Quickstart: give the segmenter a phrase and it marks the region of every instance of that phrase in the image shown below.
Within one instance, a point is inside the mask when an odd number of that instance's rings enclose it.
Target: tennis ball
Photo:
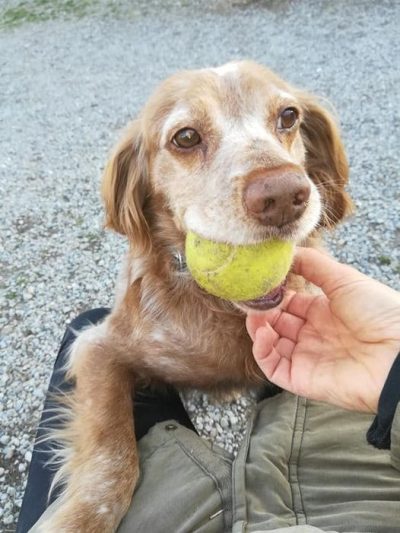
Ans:
[[[186,262],[189,270],[198,284],[209,293],[224,299],[235,301],[242,301],[253,300],[269,293],[283,282],[290,268],[294,253],[294,243],[280,240],[271,240],[249,245],[236,245],[215,242],[204,238],[189,230],[186,237]]]

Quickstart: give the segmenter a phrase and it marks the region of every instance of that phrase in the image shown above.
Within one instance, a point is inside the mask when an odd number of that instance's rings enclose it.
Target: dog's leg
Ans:
[[[41,531],[56,533],[66,532],[103,533],[115,531],[129,506],[138,476],[138,464],[133,421],[132,396],[132,377],[128,369],[119,363],[114,349],[94,340],[88,330],[78,338],[72,351],[70,375],[76,380],[76,387],[71,399],[71,415],[70,420],[62,431],[61,438],[65,444],[65,462],[58,475],[65,484],[65,489],[58,502],[56,511],[43,524]]]

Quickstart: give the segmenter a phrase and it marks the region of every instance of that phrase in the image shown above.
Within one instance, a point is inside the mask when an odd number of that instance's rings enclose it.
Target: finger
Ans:
[[[266,325],[257,329],[253,346],[253,354],[256,359],[261,359],[267,356],[273,349],[274,345],[278,342],[279,338],[278,334],[277,334],[269,324]]]
[[[293,268],[294,273],[300,275],[323,290],[327,297],[335,290],[345,284],[362,279],[364,279],[364,275],[348,265],[341,264],[326,254],[315,249],[298,247],[296,253]]]
[[[246,318],[246,324],[247,330],[253,342],[256,337],[256,331],[263,326],[276,320],[276,315],[280,313],[280,309],[276,307],[277,308],[272,309],[269,311],[265,311],[261,313],[257,311],[258,312],[249,311],[249,312]]]
[[[280,306],[264,312],[249,312],[246,318],[246,326],[250,336],[254,342],[257,329],[264,326],[268,323],[281,335],[285,336],[295,341],[298,337],[298,334],[304,324],[305,319],[309,308],[316,296],[304,294],[297,294],[292,291],[287,293],[283,301]]]
[[[302,318],[293,314],[286,312],[281,312],[278,318],[271,324],[273,328],[280,336],[288,339],[293,342],[297,342],[299,334],[305,323],[305,320]]]
[[[316,305],[317,301],[327,300],[326,296],[322,294],[319,295],[303,293],[293,293],[289,299],[285,302],[284,311],[301,319],[306,320],[311,307]]]
[[[292,385],[290,380],[291,372],[291,362],[290,358],[283,357],[282,355],[276,347],[272,347],[267,353],[254,351],[254,346],[253,351],[257,364],[267,379],[278,386],[292,392]],[[257,339],[264,343],[263,334],[264,336],[263,328],[260,328],[257,332]]]
[[[288,308],[291,299],[295,296],[296,292],[287,290],[281,303],[277,306],[271,309],[264,311],[258,311],[248,310],[246,320],[246,324],[248,332],[254,342],[255,334],[256,330],[260,327],[264,326],[266,323],[273,324],[278,320],[281,313]]]
[[[297,343],[285,337],[281,337],[277,342],[274,347],[276,351],[280,354],[280,356],[286,359],[290,360],[292,356],[294,349]]]
[[[296,343],[286,338],[282,338],[268,325],[258,329],[256,335],[256,339],[253,346],[253,354],[257,362],[274,357],[284,358],[290,360],[292,356]]]
[[[327,298],[323,295],[315,295],[304,293],[297,293],[293,291],[287,291],[283,300],[279,306],[263,313],[262,316],[265,322],[269,322],[274,328],[276,323],[280,320],[282,313],[288,313],[302,319],[306,319],[310,308],[317,298]]]

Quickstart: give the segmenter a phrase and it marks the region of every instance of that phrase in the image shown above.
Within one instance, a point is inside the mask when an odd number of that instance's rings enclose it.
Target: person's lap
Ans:
[[[222,450],[211,448],[198,437],[176,391],[169,388],[162,392],[142,390],[134,398],[136,436],[139,441],[141,477],[131,506],[120,527],[121,532],[137,531],[138,523],[152,531],[181,531],[196,530],[196,525],[206,520],[208,532],[224,531],[228,522],[238,530],[247,522],[249,531],[266,531],[301,523],[341,531],[365,531],[369,523],[372,531],[387,532],[396,523],[400,499],[400,473],[390,466],[390,452],[375,449],[366,442],[365,432],[371,422],[369,416],[345,411],[317,402],[310,402],[285,392],[261,401],[238,458],[225,457]],[[17,531],[21,533],[28,531],[48,506],[47,495],[54,472],[45,464],[48,457],[48,445],[36,443]],[[109,309],[98,309],[83,314],[72,322],[63,339],[49,387],[49,393],[60,391],[66,392],[73,386],[65,382],[62,368],[66,362],[69,347],[75,338],[73,332],[105,318]],[[44,411],[38,433],[39,438],[44,432],[44,426],[49,424],[49,415]],[[52,406],[48,395],[45,408]],[[55,492],[49,502],[57,497]],[[386,520],[381,524],[382,514]]]
[[[154,533],[200,531],[205,533],[287,531],[302,533],[328,531],[345,533],[394,533],[398,528],[400,503],[400,472],[391,467],[390,450],[379,450],[366,443],[365,434],[373,415],[359,414],[282,392],[259,403],[251,419],[238,455],[234,457],[202,439],[194,432],[172,420],[157,423],[139,441],[140,479],[130,506],[118,529],[119,533],[150,531]],[[40,532],[40,527],[58,510],[56,501],[47,511],[32,533]]]

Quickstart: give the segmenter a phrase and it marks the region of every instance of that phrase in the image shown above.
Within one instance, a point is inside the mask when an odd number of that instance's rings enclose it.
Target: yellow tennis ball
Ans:
[[[193,232],[189,231],[186,237],[186,260],[188,268],[196,282],[209,293],[224,299],[235,301],[253,300],[267,294],[280,285],[286,277],[291,266],[294,253],[294,244],[288,241],[276,240],[271,240],[249,245],[236,245],[215,242],[204,238]]]

